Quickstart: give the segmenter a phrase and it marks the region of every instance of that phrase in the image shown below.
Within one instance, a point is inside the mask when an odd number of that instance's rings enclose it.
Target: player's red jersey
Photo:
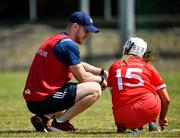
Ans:
[[[65,38],[69,37],[63,34],[56,34],[46,40],[42,43],[37,51],[31,66],[26,83],[24,90],[23,95],[26,101],[40,101],[45,99],[51,95],[58,89],[60,88],[72,78],[72,74],[70,71],[68,66],[56,59],[55,55],[53,51],[53,47],[57,44],[56,43]]]
[[[122,62],[119,60],[114,62],[111,66],[109,70],[108,86],[112,91],[112,98],[113,110],[115,110],[121,107],[130,103],[133,103],[137,101],[145,95],[145,94],[150,93],[157,95],[157,90],[158,90],[165,87],[165,83],[163,81],[160,77],[158,73],[152,65],[143,61],[143,59],[135,57],[129,57],[127,61],[127,64]]]

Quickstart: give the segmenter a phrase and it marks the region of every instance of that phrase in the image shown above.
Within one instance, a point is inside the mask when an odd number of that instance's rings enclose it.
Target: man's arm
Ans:
[[[87,72],[90,72],[95,75],[100,75],[101,69],[102,68],[98,68],[94,66],[84,62],[81,62],[84,68]]]
[[[84,68],[86,71],[87,72],[89,72],[95,75],[101,75],[107,80],[108,75],[108,71],[104,69],[96,67],[87,63],[83,62],[82,63],[82,64]],[[103,69],[103,73],[102,71]],[[102,73],[104,74],[101,74]]]
[[[81,63],[76,65],[72,65],[71,64],[70,69],[74,76],[80,83],[83,82],[95,82],[100,83],[102,81],[102,77],[101,77],[97,75],[92,74],[91,72],[87,72],[87,71],[82,64],[83,63]]]

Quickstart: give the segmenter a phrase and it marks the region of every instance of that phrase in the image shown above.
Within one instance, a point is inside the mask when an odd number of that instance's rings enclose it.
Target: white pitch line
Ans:
[[[169,131],[176,132],[180,132],[180,129],[172,129]]]

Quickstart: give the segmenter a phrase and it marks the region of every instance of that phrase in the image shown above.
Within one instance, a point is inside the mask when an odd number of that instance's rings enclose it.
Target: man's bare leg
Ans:
[[[77,85],[77,92],[75,102],[75,104],[71,107],[59,118],[56,119],[61,122],[65,122],[66,120],[70,120],[77,115],[88,108],[97,101],[100,97],[102,92],[101,93],[101,88],[99,84],[95,82],[89,82],[85,83],[82,83]]]

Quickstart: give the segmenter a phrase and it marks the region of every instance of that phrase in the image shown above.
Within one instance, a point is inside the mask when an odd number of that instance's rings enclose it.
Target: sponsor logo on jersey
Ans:
[[[38,49],[36,53],[44,57],[48,57],[47,56],[48,53],[45,51],[41,49]]]
[[[25,94],[30,95],[31,93],[32,92],[28,89],[27,88],[24,92]]]

